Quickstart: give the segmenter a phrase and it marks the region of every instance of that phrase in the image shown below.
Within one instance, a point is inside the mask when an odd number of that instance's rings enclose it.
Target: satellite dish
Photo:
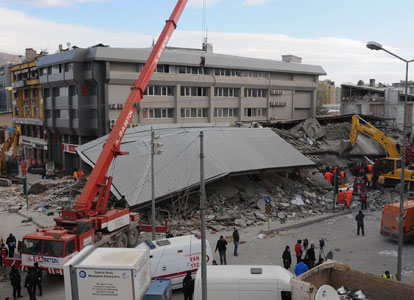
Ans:
[[[331,259],[332,261],[333,257],[333,252],[331,251],[329,251],[326,256],[326,259]]]
[[[340,300],[340,298],[335,289],[332,287],[328,285],[322,285],[318,290],[315,296],[315,300]]]
[[[66,45],[69,49],[71,45],[71,43],[69,42],[67,42]]]

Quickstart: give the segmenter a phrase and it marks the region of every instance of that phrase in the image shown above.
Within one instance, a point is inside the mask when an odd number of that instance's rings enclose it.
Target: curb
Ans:
[[[301,227],[324,221],[329,219],[349,214],[353,212],[352,210],[347,210],[339,212],[335,213],[332,213],[328,215],[324,215],[311,219],[305,220],[291,224],[281,225],[278,226],[267,230],[261,230],[260,233],[267,235],[278,232]]]

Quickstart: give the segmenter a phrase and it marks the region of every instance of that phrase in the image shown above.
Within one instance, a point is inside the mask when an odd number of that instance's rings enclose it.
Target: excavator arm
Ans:
[[[121,141],[131,121],[136,110],[136,104],[140,102],[144,95],[144,92],[170,38],[177,25],[179,19],[188,0],[178,0],[176,6],[158,39],[136,83],[131,87],[131,91],[121,112],[102,150],[96,163],[82,192],[75,205],[75,210],[80,215],[86,216],[105,212],[112,178],[106,176],[109,167],[115,157],[119,155],[128,154],[120,150]],[[99,196],[97,201],[97,205],[92,210],[92,205],[98,192]]]
[[[387,137],[384,133],[368,122],[363,119],[358,115],[354,115],[352,118],[352,123],[350,137],[350,142],[352,147],[354,147],[356,143],[359,132],[373,139],[383,146],[387,153],[387,157],[392,158],[400,158],[401,156],[397,148],[395,142],[391,138]],[[365,122],[362,125],[360,121]]]

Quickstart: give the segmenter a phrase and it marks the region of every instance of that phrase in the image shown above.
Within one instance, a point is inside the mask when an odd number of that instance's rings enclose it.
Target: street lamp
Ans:
[[[405,92],[405,96],[403,108],[403,114],[404,112],[403,121],[403,133],[402,131],[403,139],[403,148],[401,160],[401,173],[400,196],[400,206],[399,225],[398,248],[397,273],[397,279],[401,282],[402,262],[403,233],[403,217],[404,212],[403,208],[404,204],[404,197],[405,175],[405,160],[406,138],[406,110],[408,95],[408,67],[409,63],[413,62],[414,60],[407,60],[383,48],[381,44],[371,41],[367,43],[366,47],[371,50],[382,50],[395,57],[405,62],[406,66]]]

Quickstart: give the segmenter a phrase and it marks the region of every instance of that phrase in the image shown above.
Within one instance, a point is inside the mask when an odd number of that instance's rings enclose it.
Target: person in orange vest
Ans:
[[[350,204],[352,196],[352,191],[348,188],[346,192],[345,191],[346,197],[347,206],[348,210],[350,208]]]
[[[336,175],[339,171],[339,166],[336,166],[333,171],[333,175]]]
[[[345,184],[345,174],[344,170],[341,169],[339,173],[340,175],[340,183],[341,185]]]
[[[21,164],[22,175],[25,176],[26,176],[26,162],[23,160]]]
[[[84,177],[84,171],[81,169],[80,168],[77,172],[77,177],[79,180]]]
[[[327,170],[324,175],[325,179],[332,185],[332,181],[333,173],[328,170]]]
[[[367,166],[370,173],[371,172],[372,174],[373,170],[373,165],[372,164],[368,164]]]
[[[344,203],[345,195],[343,191],[341,190],[340,190],[337,195],[337,199],[338,205],[340,208],[344,209]]]

